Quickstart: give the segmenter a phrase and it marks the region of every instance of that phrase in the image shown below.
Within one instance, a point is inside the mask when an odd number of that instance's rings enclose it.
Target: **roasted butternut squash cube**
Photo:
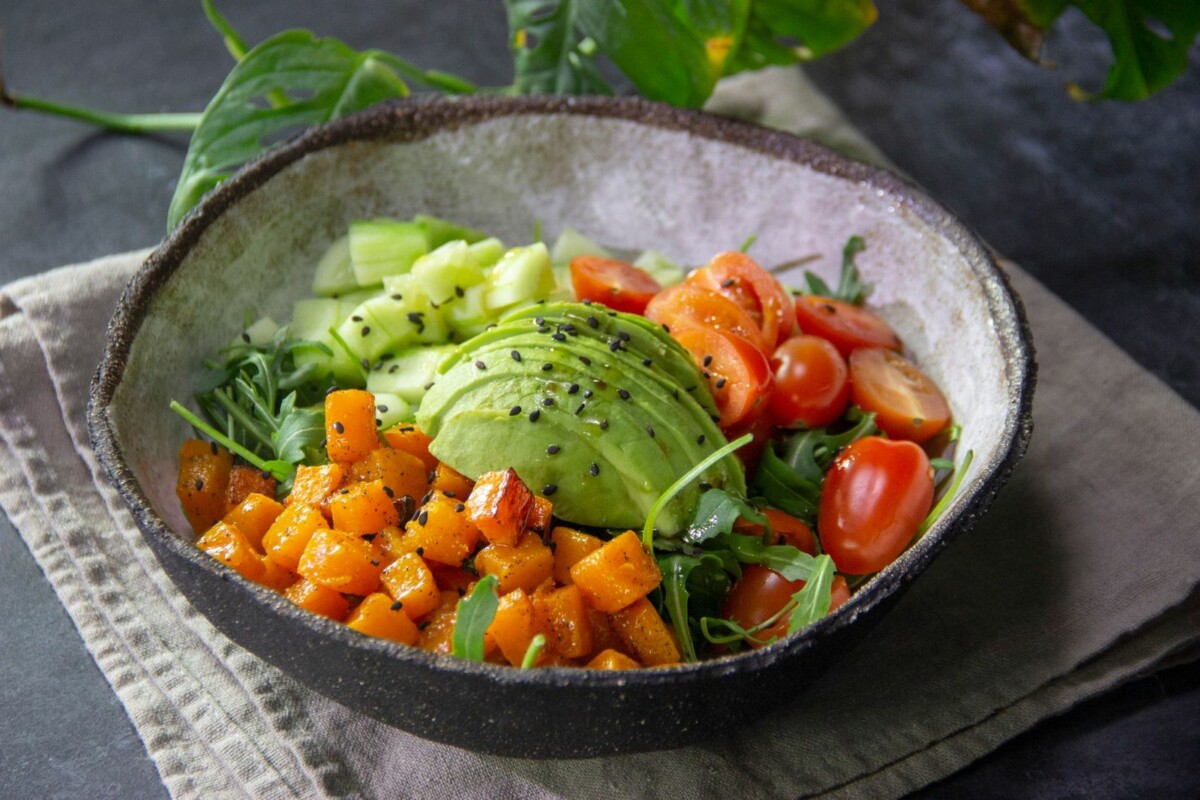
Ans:
[[[331,461],[346,463],[361,460],[380,445],[376,424],[375,401],[373,393],[357,389],[346,389],[332,392],[326,396],[324,405],[326,434],[326,449]]]
[[[638,536],[632,531],[627,531],[611,540],[573,565],[569,571],[573,582],[578,585],[594,608],[610,614],[628,606],[636,600],[645,596],[661,583],[661,573],[653,557],[644,549]]]
[[[408,645],[415,644],[419,636],[419,632],[415,624],[404,612],[399,602],[382,593],[372,593],[363,599],[346,620],[346,626],[366,635],[389,639]]]
[[[565,658],[572,659],[585,657],[593,651],[593,636],[586,603],[578,587],[571,585],[545,593],[535,593],[532,600],[538,625],[546,633],[549,648]]]
[[[473,488],[473,482],[467,477],[459,473],[444,463],[439,463],[435,469],[431,485],[432,490],[458,502],[464,502],[469,496]]]
[[[678,663],[680,659],[680,652],[672,632],[649,600],[641,598],[622,610],[612,615],[611,620],[615,630],[628,649],[644,666],[659,666]]]
[[[459,501],[437,494],[421,507],[415,518],[409,521],[405,527],[406,533],[401,543],[406,552],[414,552],[427,560],[457,567],[473,552],[478,541],[479,531],[465,514],[465,506]]]
[[[414,425],[408,424],[404,424],[393,427],[384,432],[384,437],[389,446],[396,450],[405,452],[418,458],[423,462],[428,473],[432,473],[437,467],[439,463],[438,459],[431,454],[429,449],[432,439]]]
[[[294,479],[292,489],[285,501],[285,505],[301,504],[319,507],[342,485],[344,475],[341,467],[336,464],[317,466],[298,465]]]
[[[628,648],[617,634],[608,615],[593,608],[588,604],[588,616],[593,635],[593,652],[599,652],[610,649],[616,650],[628,655]]]
[[[222,521],[237,528],[257,551],[262,551],[262,542],[265,534],[283,510],[283,506],[272,498],[255,492],[248,495],[234,508],[227,513]]]
[[[316,530],[329,528],[325,518],[313,505],[295,504],[286,507],[269,527],[261,542],[267,557],[283,568],[295,572],[301,557],[312,535]]]
[[[378,480],[390,491],[393,498],[411,497],[415,505],[420,502],[428,487],[428,471],[422,461],[417,457],[405,452],[388,448],[379,448],[372,451],[364,458],[354,463],[350,470],[350,480],[357,482],[368,482]]]
[[[466,595],[477,580],[479,576],[460,567],[454,567],[441,564],[432,561],[427,563],[433,574],[439,590],[444,592],[451,591],[455,592],[461,597]]]
[[[550,538],[550,542],[554,555],[553,576],[557,582],[564,585],[572,583],[570,568],[603,545],[603,541],[597,537],[567,527],[559,526],[553,529]]]
[[[314,532],[300,559],[297,570],[303,576],[313,582],[342,593],[365,596],[378,589],[382,565],[377,553],[371,544],[353,534],[338,530],[320,529]]]
[[[474,566],[481,576],[494,575],[498,582],[497,589],[500,594],[506,594],[518,588],[531,592],[552,575],[554,559],[553,552],[544,544],[539,536],[533,533],[525,533],[516,547],[493,544],[483,548],[475,555]]]
[[[360,534],[377,533],[387,526],[396,525],[401,521],[392,498],[380,479],[368,482],[350,484],[333,495],[330,504],[334,529]]]
[[[466,501],[468,515],[489,543],[510,546],[516,546],[525,530],[533,507],[534,495],[513,469],[489,472],[479,477]]]
[[[311,612],[338,621],[344,620],[349,609],[349,603],[339,592],[302,578],[285,590],[284,595],[294,604]]]
[[[298,580],[298,575],[279,565],[267,556],[260,556],[264,567],[264,572],[257,582],[262,585],[281,593]]]
[[[543,536],[550,528],[552,523],[552,513],[553,505],[550,499],[535,494],[533,507],[526,524],[527,529]]]
[[[386,526],[379,532],[374,541],[383,557],[385,566],[393,562],[406,552],[403,548],[401,541],[404,534],[403,529],[395,525]]]
[[[197,542],[198,547],[252,581],[257,581],[262,577],[265,569],[260,557],[243,534],[236,527],[220,521],[207,531]]]
[[[245,465],[234,465],[231,470],[227,491],[227,509],[232,510],[242,503],[250,494],[255,493],[274,499],[276,495],[277,483],[276,479],[268,473],[264,473],[256,468]]]
[[[177,480],[176,493],[188,522],[197,534],[206,531],[224,516],[229,479],[232,467],[232,454],[214,445],[194,438],[184,442],[179,451],[180,466]]]
[[[489,641],[495,644],[510,665],[520,666],[535,635],[540,632],[536,624],[533,604],[528,594],[520,588],[500,597],[495,617],[485,633],[485,645]]]
[[[640,664],[628,656],[614,649],[605,649],[595,656],[586,666],[591,669],[612,670],[623,670],[640,668]]]
[[[415,646],[434,652],[449,654],[452,650],[453,634],[459,596],[456,592],[442,592],[439,605],[418,627],[420,634]]]
[[[414,553],[404,553],[383,570],[381,577],[382,584],[392,598],[402,605],[405,614],[414,620],[421,618],[436,608],[440,600],[440,591],[433,574],[422,558]]]

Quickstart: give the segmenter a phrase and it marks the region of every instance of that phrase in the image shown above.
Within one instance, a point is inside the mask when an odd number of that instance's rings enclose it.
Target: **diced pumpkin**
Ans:
[[[464,505],[460,502],[437,494],[421,507],[416,516],[406,524],[406,534],[402,540],[402,548],[408,552],[415,552],[428,560],[451,566],[459,566],[474,550],[479,538],[479,531],[467,517]]]
[[[389,639],[408,645],[415,644],[419,636],[419,632],[415,624],[404,612],[399,602],[382,593],[373,593],[364,598],[345,621],[347,626],[366,635]]]
[[[611,614],[644,597],[661,583],[661,573],[653,557],[644,549],[638,536],[632,531],[627,531],[611,540],[570,567],[571,580],[579,586],[590,603],[597,609]]]
[[[588,616],[593,635],[593,651],[598,652],[609,649],[617,650],[628,655],[628,648],[618,635],[608,615],[593,608],[588,604]]]
[[[585,657],[593,651],[593,636],[586,603],[582,594],[577,586],[571,585],[545,593],[535,593],[532,600],[538,625],[547,634],[548,646],[555,652],[566,658],[573,659]]]
[[[554,555],[553,576],[557,582],[564,585],[572,583],[570,568],[603,545],[603,541],[597,537],[567,527],[559,526],[553,529],[550,538],[550,542]]]
[[[481,576],[494,575],[498,581],[497,589],[500,594],[505,594],[519,588],[531,592],[543,582],[552,576],[554,560],[554,555],[537,534],[526,532],[516,547],[494,544],[484,547],[475,555],[474,566]]]
[[[393,427],[384,432],[384,437],[389,446],[396,450],[405,452],[418,458],[423,462],[428,473],[434,472],[439,463],[438,459],[431,454],[429,449],[432,439],[414,425],[404,424]]]
[[[341,487],[343,479],[343,470],[336,463],[318,466],[307,466],[302,464],[297,466],[292,489],[285,501],[285,505],[301,504],[319,507],[337,490]]]
[[[433,574],[422,558],[414,553],[404,553],[384,569],[380,580],[390,596],[396,601],[401,603],[405,614],[416,621],[436,608],[440,600],[440,592]]]
[[[227,513],[222,521],[237,528],[257,551],[262,551],[262,543],[264,535],[282,512],[284,507],[270,496],[253,492],[248,495],[234,508]]]
[[[467,477],[459,473],[444,463],[439,463],[434,471],[434,476],[431,482],[431,489],[443,495],[448,498],[463,502],[469,497],[473,488],[473,482]]]
[[[239,530],[233,526],[223,522],[218,522],[197,540],[197,546],[218,560],[234,569],[245,577],[253,581],[259,580],[263,575],[265,568],[259,555]]]
[[[459,596],[456,592],[442,592],[439,605],[424,622],[418,626],[420,633],[416,646],[430,651],[448,654],[452,651],[453,633]]]
[[[617,670],[636,669],[641,666],[638,662],[626,655],[614,649],[605,649],[598,654],[587,664],[587,668],[605,670]]]
[[[535,621],[533,604],[528,594],[519,588],[500,597],[496,613],[485,634],[485,641],[492,640],[510,665],[520,666],[532,640],[539,630]]]
[[[360,537],[353,534],[336,530],[320,529],[314,532],[300,559],[297,570],[303,576],[313,582],[342,593],[358,595],[368,595],[378,588],[382,565],[374,548]]]
[[[327,453],[332,462],[353,462],[363,458],[380,445],[376,424],[375,399],[372,393],[358,389],[346,389],[332,392],[326,396],[324,402]]]
[[[502,471],[487,472],[479,477],[466,500],[467,513],[488,543],[510,546],[516,546],[525,530],[533,506],[534,496],[513,468]]]
[[[264,568],[264,572],[257,582],[281,593],[298,580],[298,575],[281,566],[267,556],[261,556]]]
[[[422,461],[417,457],[405,452],[388,448],[377,448],[351,466],[350,473],[350,480],[356,482],[368,482],[378,480],[391,492],[394,498],[411,497],[414,503],[418,503],[428,489],[428,471]]]
[[[276,496],[277,482],[275,478],[253,467],[245,465],[236,465],[232,467],[226,493],[227,509],[234,509],[244,501],[250,494],[255,493],[274,499]]]
[[[176,491],[185,515],[194,532],[198,534],[207,530],[223,517],[226,511],[226,498],[232,463],[232,454],[214,445],[194,438],[184,442],[179,451],[180,466],[178,475]]]
[[[403,529],[395,525],[389,525],[380,530],[374,541],[383,557],[385,566],[397,560],[406,552],[402,545]]]
[[[553,505],[551,501],[544,497],[535,494],[533,507],[526,523],[527,529],[543,536],[549,529],[552,523],[552,511]]]
[[[300,558],[312,535],[316,530],[329,528],[325,518],[315,507],[298,503],[287,506],[274,521],[264,536],[262,542],[266,556],[282,567],[294,572],[297,568]]]
[[[628,650],[645,666],[660,666],[680,662],[680,651],[672,633],[649,600],[641,598],[622,610],[612,615],[611,619],[614,629],[625,644]]]
[[[478,579],[478,575],[461,568],[441,564],[430,560],[427,564],[433,573],[437,585],[440,591],[454,591],[461,597],[466,595]]]
[[[380,479],[368,482],[351,484],[333,495],[330,504],[334,528],[340,530],[360,534],[377,533],[389,525],[397,525],[400,521],[400,517],[391,498]]]
[[[296,605],[310,612],[324,616],[339,622],[345,618],[349,610],[349,603],[339,592],[302,578],[285,590],[284,595]]]

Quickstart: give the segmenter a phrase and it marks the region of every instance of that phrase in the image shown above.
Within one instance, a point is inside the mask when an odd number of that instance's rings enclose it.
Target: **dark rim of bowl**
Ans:
[[[632,98],[548,97],[472,97],[449,99],[414,99],[386,103],[313,129],[257,158],[209,193],[152,252],[125,290],[108,328],[104,356],[91,385],[88,413],[91,441],[99,460],[145,535],[155,538],[193,566],[229,580],[241,581],[261,602],[350,647],[377,651],[416,665],[489,677],[499,683],[605,687],[706,681],[725,674],[761,671],[808,650],[821,638],[852,623],[919,574],[953,537],[972,527],[996,495],[1025,451],[1032,431],[1032,399],[1037,369],[1025,310],[1007,278],[980,240],[954,215],[914,185],[882,169],[853,160],[803,138],[737,120]],[[961,252],[982,285],[1006,359],[1008,395],[1002,447],[961,490],[953,506],[903,556],[864,585],[843,607],[784,641],[756,650],[671,667],[617,672],[561,668],[525,670],[453,658],[360,635],[343,625],[300,610],[280,595],[233,574],[170,529],[156,513],[124,459],[107,412],[121,379],[133,342],[156,292],[168,281],[209,226],[228,209],[309,153],[355,141],[410,142],[502,117],[564,114],[608,118],[684,133],[753,151],[890,193]]]

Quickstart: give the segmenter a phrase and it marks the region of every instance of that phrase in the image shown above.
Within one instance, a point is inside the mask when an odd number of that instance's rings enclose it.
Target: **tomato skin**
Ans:
[[[768,347],[777,345],[791,336],[795,326],[795,316],[791,295],[774,277],[743,252],[729,251],[718,254],[704,267],[690,274],[687,281],[727,297],[747,311],[762,330],[764,342]]]
[[[645,316],[653,322],[666,325],[673,334],[692,328],[715,330],[739,336],[747,340],[765,355],[772,351],[765,343],[762,331],[749,313],[729,298],[691,283],[684,282],[667,288],[654,297],[645,309]]]
[[[863,348],[852,353],[849,360],[851,401],[866,411],[875,412],[877,426],[894,439],[902,439],[922,444],[942,430],[950,422],[951,414],[947,401],[936,384],[911,362],[898,353],[880,348]]]
[[[574,257],[570,263],[572,286],[578,299],[598,302],[618,311],[641,314],[654,296],[663,288],[648,272],[624,261],[588,255]]]
[[[722,616],[748,629],[760,624],[775,614],[789,602],[794,594],[804,588],[806,582],[802,580],[789,581],[777,572],[761,565],[753,564],[743,566],[742,576],[731,588],[722,607]],[[843,576],[837,574],[832,581],[830,613],[849,600],[851,593]],[[755,634],[755,638],[760,640],[781,639],[787,635],[788,619],[786,614],[772,626]],[[748,640],[749,647],[757,648],[764,646]]]
[[[797,322],[802,333],[813,335],[829,340],[844,357],[848,358],[855,349],[862,347],[882,347],[899,351],[901,344],[899,338],[888,324],[875,314],[860,307],[831,298],[816,296],[802,296],[795,299],[795,307]]]
[[[677,342],[689,351],[702,374],[708,376],[709,387],[720,415],[719,424],[722,429],[728,429],[740,423],[749,423],[761,415],[767,404],[772,382],[770,367],[766,357],[750,342],[742,337],[721,331],[695,327],[672,333]]]
[[[787,340],[777,348],[771,359],[775,385],[770,401],[769,410],[772,418],[778,426],[790,427],[799,424],[810,428],[828,425],[840,417],[848,404],[851,392],[848,367],[844,358],[829,341],[815,336],[801,335]]]
[[[890,564],[911,542],[918,528],[931,509],[934,489],[932,470],[925,452],[913,442],[888,440],[881,437],[866,437],[851,444],[836,457],[826,476],[819,501],[817,527],[822,546],[840,572],[853,575],[875,573]]]
[[[768,521],[776,543],[789,544],[813,556],[817,555],[816,540],[810,528],[804,521],[777,509],[762,509]],[[739,519],[734,528],[738,532],[762,537],[765,531],[765,526]]]
[[[724,430],[727,440],[733,441],[750,432],[754,437],[752,441],[735,451],[735,455],[742,463],[747,477],[754,474],[765,450],[772,438],[773,428],[769,415],[762,413],[743,421]]]
[[[829,611],[831,613],[850,599],[851,593],[846,579],[841,575],[835,575],[831,588],[831,602]]]

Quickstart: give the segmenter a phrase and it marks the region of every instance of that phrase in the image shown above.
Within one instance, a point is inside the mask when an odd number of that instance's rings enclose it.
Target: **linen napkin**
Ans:
[[[1031,449],[983,521],[944,552],[861,644],[840,658],[814,686],[767,719],[703,745],[664,752],[574,761],[530,761],[469,753],[390,728],[312,692],[224,638],[176,592],[96,464],[84,423],[87,389],[102,347],[104,327],[124,284],[144,257],[144,252],[118,255],[32,277],[0,289],[0,504],[30,548],[123,705],[174,797],[610,797],[614,796],[895,797],[949,775],[1042,719],[1168,661],[1193,657],[1200,642],[1200,470],[1188,449],[1200,439],[1200,415],[1014,264],[1006,267],[1028,310],[1040,364]],[[718,104],[879,158],[794,71],[777,71],[724,86]]]

